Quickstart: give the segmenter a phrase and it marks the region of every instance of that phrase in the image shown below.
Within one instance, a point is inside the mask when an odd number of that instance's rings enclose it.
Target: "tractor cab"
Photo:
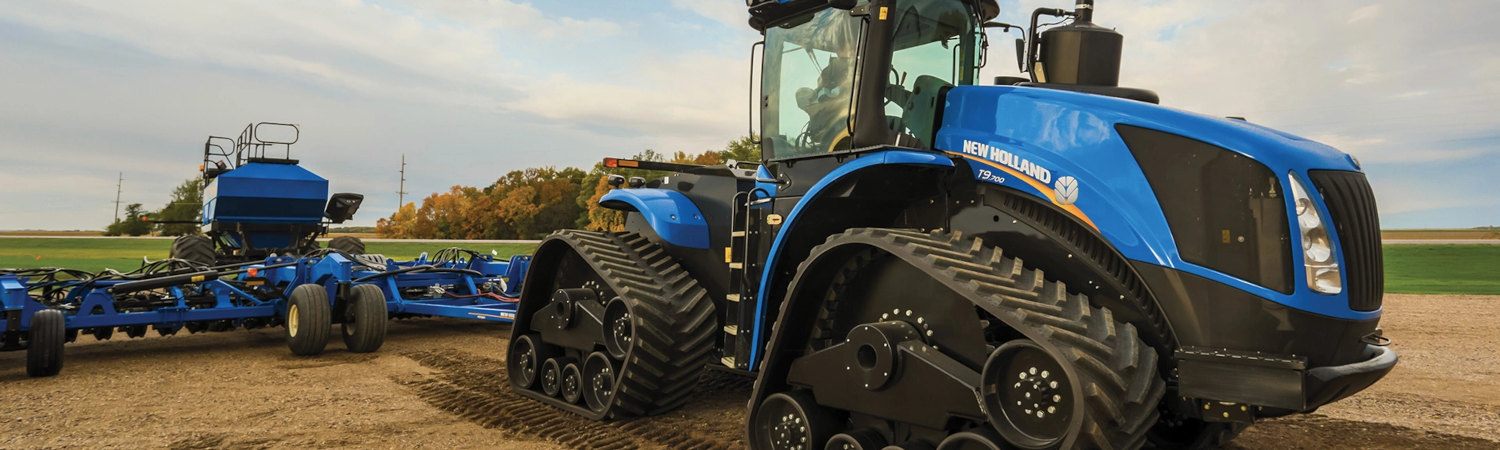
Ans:
[[[951,0],[877,0],[833,2],[821,1],[764,2],[751,6],[752,24],[765,35],[760,98],[764,157],[769,160],[799,159],[880,146],[931,148],[940,92],[948,86],[974,84],[982,43],[979,24],[997,13],[993,2],[963,2]]]

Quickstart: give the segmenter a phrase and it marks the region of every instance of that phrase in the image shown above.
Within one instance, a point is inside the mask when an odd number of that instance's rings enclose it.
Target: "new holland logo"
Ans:
[[[1054,187],[1056,194],[1056,202],[1061,205],[1069,205],[1075,203],[1079,194],[1078,184],[1075,178],[1070,176],[1062,176],[1057,179]]]

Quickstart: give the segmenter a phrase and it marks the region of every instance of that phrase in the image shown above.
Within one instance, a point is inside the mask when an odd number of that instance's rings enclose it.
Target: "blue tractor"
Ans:
[[[748,444],[754,449],[997,448],[1203,448],[1223,444],[1257,419],[1307,412],[1358,392],[1384,376],[1398,361],[1379,328],[1383,284],[1378,220],[1372,191],[1356,159],[1331,147],[1241,120],[1205,116],[1159,106],[1152,91],[1117,86],[1123,37],[1092,22],[1093,0],[1080,0],[1074,9],[1035,10],[1028,28],[998,23],[995,0],[748,0],[750,25],[765,37],[756,46],[762,82],[754,95],[763,161],[704,167],[612,159],[606,165],[674,172],[650,181],[638,178],[602,197],[601,205],[627,212],[626,232],[559,231],[540,243],[521,293],[507,365],[513,387],[528,397],[596,420],[654,414],[684,405],[706,367],[755,376],[747,421]],[[1023,29],[1020,64],[1030,78],[1000,78],[993,87],[977,85],[989,29]],[[1037,32],[1043,16],[1064,22]]]
[[[204,157],[201,173],[204,184],[202,215],[198,224],[206,228],[203,236],[182,236],[173,242],[171,257],[211,265],[261,260],[271,255],[304,255],[320,249],[316,239],[327,233],[327,225],[342,223],[353,217],[363,199],[363,195],[351,193],[328,194],[328,181],[298,165],[299,161],[291,158],[290,147],[301,137],[297,125],[262,122],[249,124],[236,139],[210,135],[204,145]],[[337,237],[328,242],[328,247],[353,255],[362,254],[365,246],[357,237]]]

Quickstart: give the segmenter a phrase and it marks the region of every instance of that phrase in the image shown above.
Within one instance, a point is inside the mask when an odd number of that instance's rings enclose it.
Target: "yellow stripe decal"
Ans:
[[[1039,191],[1055,204],[1058,204],[1055,190],[1048,186],[1010,167],[985,159],[957,152],[947,151],[949,153],[955,155],[999,169],[1025,182]],[[1075,216],[1091,227],[1098,231],[1097,227],[1088,216],[1079,209],[1075,203],[1067,205],[1058,205],[1064,210]]]

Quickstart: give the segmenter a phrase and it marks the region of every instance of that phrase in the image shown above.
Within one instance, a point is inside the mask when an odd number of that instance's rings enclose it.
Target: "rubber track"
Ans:
[[[996,305],[1010,315],[1005,322],[1017,327],[1022,334],[1050,345],[1080,371],[1079,385],[1085,397],[1084,422],[1074,446],[1082,448],[1138,448],[1145,444],[1146,434],[1159,415],[1157,406],[1165,391],[1165,383],[1156,373],[1158,357],[1154,349],[1144,344],[1132,325],[1115,321],[1109,309],[1091,307],[1086,296],[1068,293],[1063,283],[1046,280],[1042,271],[1025,268],[1020,259],[1004,256],[1001,250],[976,239],[967,239],[956,233],[887,229],[852,229],[831,238],[810,253],[816,255],[832,247],[858,242],[871,243],[907,261],[978,305]]]
[[[713,450],[739,448],[742,443],[699,431],[698,427],[686,426],[659,418],[642,418],[609,422],[593,421],[559,409],[539,406],[535,401],[512,390],[502,361],[464,354],[458,351],[411,351],[402,355],[438,371],[434,378],[419,380],[396,380],[416,391],[429,404],[489,428],[505,429],[572,448],[624,449],[657,448]],[[739,391],[747,390],[745,382],[724,374],[705,374],[703,382],[696,385],[695,397],[721,393],[733,396]]]
[[[711,361],[717,324],[714,306],[707,293],[670,255],[642,235],[635,233],[612,233],[564,229],[547,238],[565,241],[595,269],[617,295],[633,301],[632,312],[636,320],[632,348],[619,372],[612,405],[600,418],[652,415],[677,408],[686,402],[706,364]]]

